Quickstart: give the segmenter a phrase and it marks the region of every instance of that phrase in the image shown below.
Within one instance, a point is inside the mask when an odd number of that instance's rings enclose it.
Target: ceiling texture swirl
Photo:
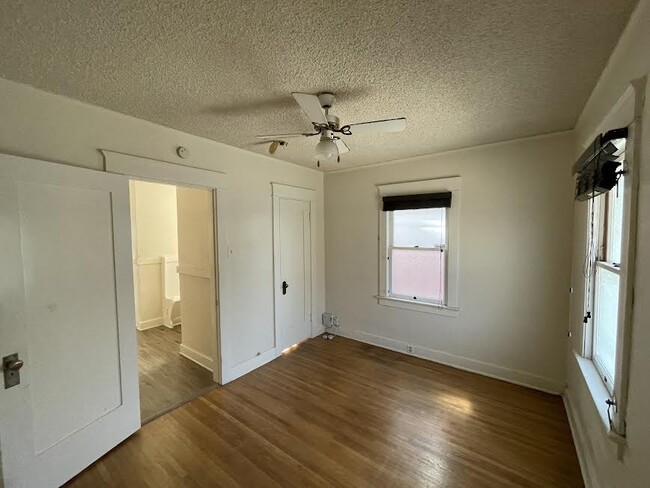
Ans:
[[[572,129],[634,7],[635,0],[419,0],[297,1],[193,0],[171,1],[5,0],[0,6],[0,76],[136,117],[252,151],[266,152],[269,145],[256,142],[255,134],[310,131],[311,125],[291,96],[291,92],[335,92],[337,100],[332,110],[345,123],[405,116],[409,122],[403,133],[361,134],[344,139],[352,151],[324,170],[362,165],[522,137]],[[315,168],[314,149],[316,138],[290,139],[288,147],[280,147],[273,157]]]

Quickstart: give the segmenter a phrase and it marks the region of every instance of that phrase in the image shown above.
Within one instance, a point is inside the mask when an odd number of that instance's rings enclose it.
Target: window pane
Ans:
[[[445,222],[446,208],[433,208],[431,209],[401,210],[393,212],[393,246],[400,247],[435,247],[444,246],[446,238],[446,226]]]
[[[613,379],[615,367],[617,322],[618,314],[619,275],[597,265],[596,269],[595,286],[594,337],[594,354],[600,366],[604,368],[606,373]]]
[[[608,201],[610,208],[608,227],[607,231],[608,233],[608,250],[606,258],[608,262],[620,264],[621,260],[622,231],[623,209],[623,192],[624,182],[623,177],[618,181],[618,186],[608,193]]]
[[[391,256],[391,279],[390,294],[419,299],[445,303],[445,265],[444,252],[437,250],[415,250],[393,249]]]

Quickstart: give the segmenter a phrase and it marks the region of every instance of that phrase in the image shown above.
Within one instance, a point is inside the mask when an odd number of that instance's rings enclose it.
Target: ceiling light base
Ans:
[[[335,101],[335,95],[332,93],[326,92],[324,92],[317,95],[322,108],[324,109],[328,109],[332,107],[334,105]]]

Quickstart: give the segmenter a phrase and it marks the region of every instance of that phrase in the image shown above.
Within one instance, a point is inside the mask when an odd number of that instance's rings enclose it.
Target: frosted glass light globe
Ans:
[[[337,155],[337,147],[335,143],[330,140],[326,139],[320,141],[316,146],[316,152],[320,160],[321,159],[329,159]]]

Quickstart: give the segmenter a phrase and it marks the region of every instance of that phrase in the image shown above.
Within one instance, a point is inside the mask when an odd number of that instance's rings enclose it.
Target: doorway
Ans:
[[[130,187],[136,316],[141,419],[144,423],[216,387],[217,353],[218,345],[216,302],[215,218],[213,192],[209,190],[178,185],[138,180],[130,180]]]

